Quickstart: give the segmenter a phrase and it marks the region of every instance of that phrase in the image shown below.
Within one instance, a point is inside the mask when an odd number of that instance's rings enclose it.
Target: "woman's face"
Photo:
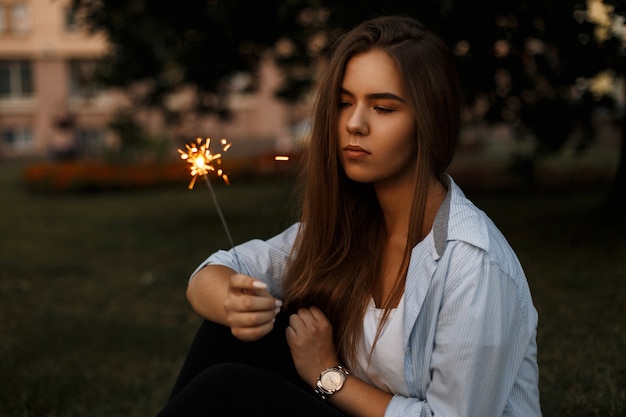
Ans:
[[[414,139],[415,131],[415,121],[405,97],[402,80],[393,60],[384,52],[378,49],[354,56],[347,63],[341,89],[339,124],[338,129],[339,147],[338,151],[341,164],[349,178],[357,182],[380,184],[389,184],[414,178],[412,173],[415,167],[416,144]]]

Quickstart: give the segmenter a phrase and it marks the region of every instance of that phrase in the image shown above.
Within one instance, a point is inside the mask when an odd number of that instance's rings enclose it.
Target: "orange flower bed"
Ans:
[[[182,184],[186,186],[191,179],[189,165],[181,161],[174,161],[162,163],[142,163],[134,165],[118,164],[111,164],[103,162],[73,161],[71,162],[52,162],[36,163],[26,166],[22,173],[22,179],[29,188],[39,191],[62,192],[98,191],[142,188],[156,186]],[[292,154],[288,162],[275,162],[273,155],[267,155],[230,159],[224,162],[221,166],[229,177],[236,180],[249,178],[268,177],[273,175],[288,176],[293,175],[297,167],[301,162],[300,154]]]
[[[184,184],[190,177],[189,171],[184,164],[178,163],[123,165],[101,163],[77,162],[40,163],[28,165],[23,171],[22,178],[26,185],[33,189],[43,191],[90,191],[137,188],[178,183]]]

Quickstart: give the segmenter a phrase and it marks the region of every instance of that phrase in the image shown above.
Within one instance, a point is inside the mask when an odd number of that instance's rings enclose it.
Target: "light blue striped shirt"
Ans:
[[[538,318],[525,275],[517,257],[502,234],[484,212],[475,207],[466,197],[450,177],[449,192],[437,215],[432,232],[412,250],[404,294],[404,373],[411,397],[395,395],[387,407],[385,416],[490,417],[508,416],[531,417],[541,416],[539,400],[536,333]],[[236,251],[241,263],[239,268],[232,251],[218,251],[205,260],[198,269],[207,264],[222,264],[266,282],[273,296],[281,298],[281,283],[287,260],[299,227],[297,223],[267,241],[253,240],[237,246]]]

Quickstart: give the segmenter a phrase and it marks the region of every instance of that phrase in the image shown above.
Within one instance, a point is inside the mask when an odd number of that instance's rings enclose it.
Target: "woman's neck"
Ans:
[[[372,290],[372,296],[377,307],[392,308],[397,306],[402,294],[399,285],[403,285],[401,281],[408,261],[407,254],[407,246],[412,239],[409,239],[409,225],[411,218],[412,199],[415,188],[415,184],[388,188],[377,188],[377,195],[385,220],[386,234],[385,253],[381,273]],[[436,214],[446,195],[446,189],[439,181],[432,179],[427,190],[426,201],[420,237],[427,235],[432,228]]]
[[[387,232],[387,236],[391,239],[396,239],[402,237],[406,239],[408,232],[411,215],[413,195],[415,188],[415,183],[406,181],[392,186],[376,187],[376,193],[385,221],[385,225]],[[422,235],[427,234],[432,227],[437,212],[445,197],[447,191],[441,182],[433,177],[431,180],[427,191],[425,209],[422,228]]]

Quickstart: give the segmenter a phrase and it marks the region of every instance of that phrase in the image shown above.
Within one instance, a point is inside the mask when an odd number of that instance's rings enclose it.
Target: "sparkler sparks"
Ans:
[[[217,176],[221,177],[227,185],[230,185],[229,178],[221,168],[217,168],[216,165],[221,165],[221,153],[214,154],[210,151],[211,139],[208,138],[203,142],[202,138],[197,137],[196,141],[185,145],[186,150],[177,149],[181,159],[189,163],[190,172],[193,178],[187,188],[192,189],[196,181],[199,176],[204,177],[206,184],[209,189],[218,214],[223,226],[233,253],[236,260],[239,271],[242,271],[240,260],[235,248],[231,234],[208,176],[211,171],[215,172]],[[225,152],[232,146],[226,139],[221,139],[222,151]]]
[[[192,190],[198,176],[207,176],[210,171],[215,171],[217,175],[223,179],[226,184],[230,184],[228,177],[221,168],[216,168],[215,165],[221,165],[221,153],[213,154],[210,150],[211,139],[207,137],[204,143],[201,138],[197,138],[195,143],[185,144],[186,151],[178,149],[181,159],[186,161],[190,164],[190,168],[192,179],[188,188]],[[221,139],[222,148],[225,153],[230,148],[231,144],[225,139]]]

